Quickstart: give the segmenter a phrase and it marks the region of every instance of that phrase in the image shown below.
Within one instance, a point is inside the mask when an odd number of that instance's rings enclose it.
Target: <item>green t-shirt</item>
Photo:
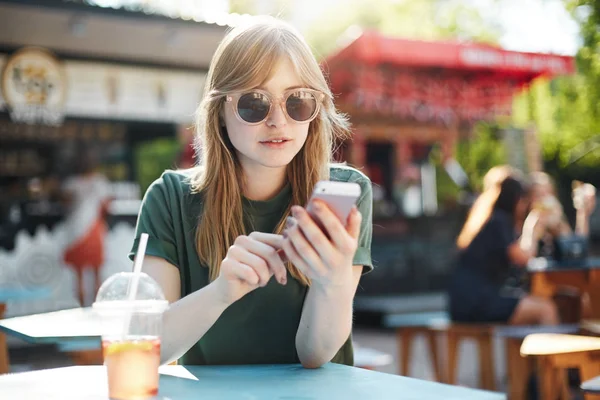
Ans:
[[[205,334],[180,360],[181,364],[194,365],[292,363],[299,363],[295,345],[295,339],[301,316],[303,304],[308,289],[290,276],[288,271],[288,284],[282,287],[274,278],[264,287],[254,290],[227,308],[216,322]],[[180,273],[182,298],[204,287],[209,284],[208,268],[201,264],[195,247],[198,216],[202,213],[202,194],[191,194],[188,171],[167,171],[149,187],[144,197],[137,223],[135,241],[129,257],[132,258],[137,249],[141,232],[149,235],[146,254],[163,258],[178,268]],[[372,270],[371,251],[372,221],[372,190],[370,181],[365,175],[350,167],[336,165],[330,168],[330,180],[336,181],[357,182],[362,190],[357,206],[362,215],[362,222],[358,245],[352,264],[365,266],[364,272]],[[250,216],[253,230],[272,233],[291,200],[291,188],[288,183],[273,199],[265,201],[253,201],[243,198],[244,214]],[[353,366],[351,336],[331,361]],[[248,234],[252,230],[247,226]]]

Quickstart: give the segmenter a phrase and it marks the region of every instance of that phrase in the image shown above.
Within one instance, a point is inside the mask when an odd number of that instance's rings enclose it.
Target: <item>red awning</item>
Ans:
[[[368,31],[340,51],[325,60],[326,65],[332,67],[336,64],[350,62],[374,65],[385,64],[407,67],[441,68],[462,70],[466,71],[483,70],[514,75],[560,75],[574,73],[576,69],[574,57],[545,54],[510,51],[486,44],[446,42],[432,42],[386,37],[376,32]]]
[[[352,109],[354,114],[385,115],[391,118],[438,122],[446,124],[459,120],[465,121],[488,120],[500,115],[510,115],[512,107],[512,98],[516,91],[537,77],[570,74],[575,72],[575,62],[573,57],[509,51],[488,45],[417,41],[386,37],[374,32],[366,32],[342,50],[325,60],[324,67],[328,74],[332,91],[336,94],[338,101]]]

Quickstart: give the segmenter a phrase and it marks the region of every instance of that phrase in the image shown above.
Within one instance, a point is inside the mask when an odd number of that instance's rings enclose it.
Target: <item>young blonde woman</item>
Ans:
[[[361,274],[372,269],[370,254],[372,193],[369,178],[352,168],[330,164],[335,137],[348,137],[348,123],[335,109],[325,78],[305,41],[295,30],[285,23],[268,18],[231,30],[217,49],[208,72],[204,98],[198,110],[200,166],[187,171],[167,171],[147,190],[139,217],[132,254],[137,250],[140,233],[149,233],[149,240],[143,270],[158,281],[171,305],[164,317],[161,357],[163,363],[179,359],[185,364],[301,363],[304,367],[315,368],[330,361],[353,364],[351,337],[353,299]],[[324,224],[326,233],[320,230],[304,208],[317,181],[325,179],[358,182],[363,192],[347,221],[340,221],[324,203],[317,203],[317,216]],[[277,251],[283,252],[289,262],[284,263]]]

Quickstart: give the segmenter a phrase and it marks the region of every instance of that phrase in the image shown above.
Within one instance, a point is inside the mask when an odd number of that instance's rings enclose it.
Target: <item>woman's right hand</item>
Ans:
[[[224,302],[228,305],[232,304],[248,293],[260,287],[265,286],[274,274],[279,283],[283,285],[287,284],[287,270],[277,251],[281,248],[283,237],[279,235],[256,232],[252,232],[249,236],[238,236],[234,243],[229,249],[221,264],[219,276],[213,283],[217,286]]]

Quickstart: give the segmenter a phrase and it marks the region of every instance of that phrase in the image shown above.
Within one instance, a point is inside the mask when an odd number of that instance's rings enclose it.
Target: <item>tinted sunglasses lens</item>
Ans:
[[[265,119],[269,112],[270,106],[270,100],[263,94],[255,92],[244,94],[239,98],[237,105],[237,110],[240,117],[245,121],[249,123],[256,123]]]
[[[308,121],[314,114],[317,107],[317,100],[313,93],[304,91],[298,91],[290,94],[286,101],[286,109],[289,117],[299,122]]]

